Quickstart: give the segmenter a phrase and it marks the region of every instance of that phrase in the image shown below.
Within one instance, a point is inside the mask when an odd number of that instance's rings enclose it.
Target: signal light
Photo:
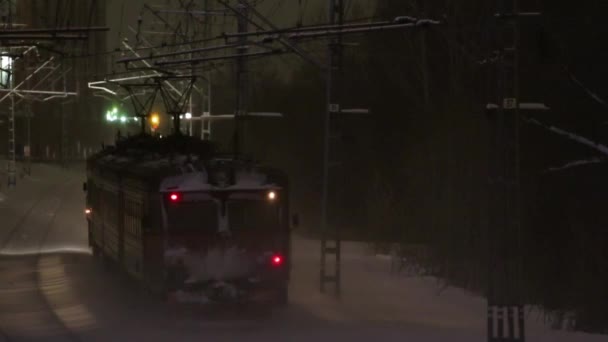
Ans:
[[[273,266],[277,267],[282,265],[283,263],[283,257],[280,255],[273,255],[271,261]]]
[[[85,209],[85,214],[88,215],[90,215],[92,213],[92,209],[88,208]]]
[[[172,193],[169,195],[169,199],[173,202],[178,202],[180,199],[180,195],[177,193]]]
[[[121,113],[117,107],[113,107],[113,108],[108,110],[106,113],[106,121],[111,122],[109,123],[119,122],[123,124],[127,123],[130,119],[129,118],[125,113]]]
[[[153,130],[159,129],[158,128],[160,124],[160,118],[158,114],[157,113],[153,113],[150,118],[150,124]]]
[[[267,196],[270,201],[271,199],[271,201],[276,199],[277,195],[274,191],[269,191],[271,192],[268,192]]]

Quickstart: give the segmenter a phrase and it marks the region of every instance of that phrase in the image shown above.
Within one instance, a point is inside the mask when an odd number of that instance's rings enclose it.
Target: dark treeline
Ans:
[[[345,60],[344,107],[371,108],[370,116],[335,120],[340,133],[335,153],[343,163],[332,171],[331,223],[340,226],[345,236],[378,243],[397,242],[427,246],[431,252],[422,262],[447,283],[482,294],[485,288],[488,227],[488,197],[489,123],[485,105],[496,100],[495,65],[478,63],[494,50],[493,29],[496,9],[493,1],[406,0],[380,1],[374,17],[388,20],[399,14],[444,19],[443,26],[372,34],[347,39],[360,45],[347,49]],[[608,255],[607,212],[603,208],[608,192],[603,154],[576,141],[524,120],[522,124],[522,207],[524,276],[522,282],[527,304],[543,307],[557,326],[602,333],[608,330],[608,317],[602,309],[608,304]],[[568,1],[526,1],[524,10],[544,12],[542,17],[521,19],[521,102],[546,103],[552,110],[547,112],[522,112],[522,117],[553,125],[598,143],[606,143],[608,108],[590,95],[589,90],[601,97],[608,98],[608,85],[601,81],[608,70],[606,49],[602,40],[608,32],[602,17],[608,10],[606,1],[582,0],[574,6]],[[291,173],[294,207],[301,213],[308,233],[317,234],[321,182],[322,120],[325,105],[324,78],[313,66],[302,64],[287,80],[274,73],[260,73],[251,96],[251,109],[281,111],[287,115],[282,122],[249,124],[248,145],[256,156],[282,165]],[[572,161],[598,161],[562,169]],[[230,93],[222,105],[230,108]]]

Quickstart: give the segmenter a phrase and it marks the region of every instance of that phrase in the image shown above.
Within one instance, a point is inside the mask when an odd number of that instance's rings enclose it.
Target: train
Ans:
[[[85,215],[88,227],[88,241],[93,254],[105,263],[114,264],[140,284],[143,290],[174,301],[199,304],[256,302],[277,305],[286,305],[288,301],[288,286],[291,266],[290,231],[293,222],[290,217],[288,179],[284,172],[257,162],[219,153],[211,142],[183,135],[161,137],[142,134],[120,139],[112,146],[106,146],[87,160],[87,176],[83,188],[86,193]]]

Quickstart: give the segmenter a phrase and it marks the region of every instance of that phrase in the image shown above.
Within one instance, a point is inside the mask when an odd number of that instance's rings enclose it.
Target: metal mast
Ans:
[[[8,139],[9,147],[8,174],[8,186],[13,188],[16,184],[16,157],[15,134],[15,101],[14,96],[12,93],[10,97],[11,103],[11,109],[9,117],[9,141]],[[12,86],[12,79],[11,84]]]
[[[62,166],[67,167],[67,162],[69,157],[68,146],[69,142],[68,121],[70,119],[69,114],[67,109],[68,107],[66,101],[62,101],[61,106],[61,114],[60,112],[61,118],[61,146],[60,150],[61,154],[61,160]],[[63,82],[64,90],[67,86],[66,74],[65,70],[66,68],[64,63],[61,64],[64,70],[63,77]]]
[[[236,97],[235,125],[234,138],[234,152],[237,158],[241,152],[241,142],[245,141],[246,129],[246,124],[242,121],[247,114],[248,92],[248,70],[246,56],[248,49],[246,46],[247,40],[246,36],[238,37],[239,46],[237,49],[238,56],[236,62],[236,86],[237,90]],[[239,13],[237,17],[237,29],[238,33],[247,33],[249,24],[248,18],[249,16],[249,4],[240,3],[235,6]]]
[[[497,51],[497,109],[492,120],[490,172],[491,194],[489,226],[488,289],[487,297],[488,305],[488,317],[487,326],[489,342],[525,342],[524,298],[522,291],[523,263],[521,231],[520,195],[520,108],[519,71],[519,50],[520,30],[519,23],[520,9],[518,0],[497,0],[497,12],[495,16],[498,22],[496,35]]]
[[[8,76],[7,79],[7,87],[11,89],[10,97],[11,103],[11,108],[8,120],[8,157],[7,182],[8,187],[14,187],[16,184],[16,150],[15,127],[15,104],[14,93],[13,95],[15,81],[14,64],[14,59],[10,56],[8,70],[4,71]],[[13,13],[15,9],[12,1],[6,1],[1,4],[3,17],[7,19],[5,24],[9,29],[13,29]]]
[[[204,104],[202,111],[201,118],[201,138],[205,140],[211,140],[211,120],[208,119],[211,114],[211,72],[207,71],[206,76],[207,85],[206,92],[203,96],[203,100]],[[212,23],[211,25],[212,16],[208,15],[204,20],[205,20],[203,28],[204,32],[203,34],[205,38],[209,38],[211,35]],[[210,11],[209,0],[204,0],[204,10],[206,14]],[[206,47],[206,44],[203,45]]]
[[[324,121],[323,166],[322,199],[321,208],[321,228],[322,232],[321,249],[320,282],[320,291],[324,292],[326,283],[335,283],[335,294],[339,297],[341,288],[341,276],[340,261],[341,243],[338,225],[333,225],[330,230],[328,222],[329,184],[330,170],[332,154],[330,150],[331,146],[330,141],[332,133],[331,126],[332,115],[340,113],[341,109],[341,98],[343,53],[342,32],[331,38],[328,48],[328,63],[326,92],[327,90],[327,106]],[[329,25],[343,25],[344,7],[344,0],[329,0]],[[333,260],[333,268],[330,263],[329,259]]]

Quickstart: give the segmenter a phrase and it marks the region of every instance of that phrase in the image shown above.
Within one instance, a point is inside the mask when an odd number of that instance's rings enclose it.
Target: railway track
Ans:
[[[22,318],[24,322],[18,322],[16,318],[8,323],[25,329],[29,323],[34,324],[38,323],[42,328],[37,328],[52,333],[49,340],[72,341],[80,341],[73,331],[67,327],[61,318],[57,316],[56,309],[48,300],[43,290],[44,286],[40,266],[44,261],[42,252],[57,216],[70,192],[61,190],[68,186],[76,186],[76,179],[72,176],[57,183],[46,186],[35,201],[28,207],[0,244],[0,262],[9,265],[3,274],[10,277],[7,288],[3,291],[8,300],[2,301],[3,304],[7,302],[9,307],[1,310],[9,315]],[[28,229],[28,224],[36,223],[40,228],[44,228],[40,233],[35,251],[24,255],[5,253],[10,244],[15,241],[21,232]],[[36,337],[47,338],[43,336],[25,336],[7,331],[6,322],[0,321],[0,337],[5,341],[9,342]],[[43,223],[36,222],[35,213],[39,211],[38,215],[43,214]],[[21,284],[11,289],[10,284]],[[28,312],[28,306],[30,310],[34,308],[33,312]],[[31,328],[35,331],[36,327]]]

